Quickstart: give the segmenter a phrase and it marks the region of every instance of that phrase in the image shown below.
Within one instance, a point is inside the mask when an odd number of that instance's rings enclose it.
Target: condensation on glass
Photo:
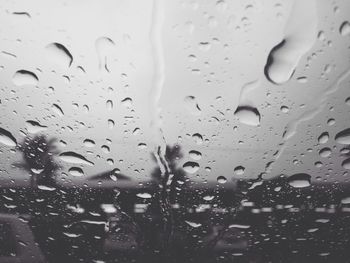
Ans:
[[[214,0],[81,1],[46,0],[14,1],[0,0],[0,191],[0,261],[20,259],[28,253],[27,262],[216,262],[345,262],[348,257],[350,198],[349,172],[350,168],[350,2],[344,0],[242,1]],[[16,234],[19,228],[25,229],[22,240]]]

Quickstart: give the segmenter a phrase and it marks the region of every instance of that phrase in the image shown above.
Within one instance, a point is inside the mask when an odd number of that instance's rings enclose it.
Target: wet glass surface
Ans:
[[[350,2],[346,0],[290,0],[235,1],[219,0],[148,0],[144,1],[108,0],[36,0],[32,1],[0,0],[0,262],[299,262],[349,262],[350,196],[349,172],[350,163]]]

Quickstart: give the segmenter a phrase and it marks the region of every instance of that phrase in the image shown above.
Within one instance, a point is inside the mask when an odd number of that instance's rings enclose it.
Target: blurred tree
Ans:
[[[172,203],[176,202],[177,193],[177,189],[180,189],[182,185],[183,185],[187,182],[186,174],[182,167],[179,167],[179,162],[183,155],[182,150],[180,145],[176,144],[172,146],[168,145],[166,146],[165,159],[169,168],[169,172],[170,174],[165,177],[167,178],[162,178],[162,173],[156,158],[152,152],[152,158],[157,165],[151,174],[151,178],[156,184],[161,186],[167,188],[170,195],[170,202]]]
[[[31,176],[31,180],[30,183],[32,188],[35,188],[39,185],[51,186],[51,187],[56,185],[56,172],[59,168],[59,165],[54,160],[53,156],[58,153],[55,144],[56,139],[47,139],[45,135],[40,135],[33,137],[27,137],[22,143],[18,145],[18,149],[22,154],[23,162],[14,165],[30,172]]]

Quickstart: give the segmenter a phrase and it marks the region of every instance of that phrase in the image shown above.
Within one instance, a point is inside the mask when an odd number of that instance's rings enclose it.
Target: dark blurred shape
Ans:
[[[39,185],[52,186],[50,187],[56,186],[56,172],[60,167],[54,160],[53,156],[58,153],[55,144],[56,138],[49,139],[44,135],[38,135],[34,137],[27,137],[22,143],[18,145],[18,150],[22,152],[23,162],[15,165],[30,172],[31,176],[31,187],[34,188]]]
[[[98,180],[107,181],[114,180],[116,181],[121,180],[125,180],[130,181],[131,179],[127,176],[123,174],[119,173],[119,169],[112,169],[114,170],[107,171],[100,173],[99,173],[88,178],[89,181],[94,180]]]

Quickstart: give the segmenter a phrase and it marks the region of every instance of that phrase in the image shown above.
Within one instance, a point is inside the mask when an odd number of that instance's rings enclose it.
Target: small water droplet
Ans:
[[[192,115],[197,116],[201,115],[201,110],[197,102],[195,97],[193,96],[186,96],[184,100],[186,109],[192,114]]]
[[[225,184],[227,182],[227,178],[223,176],[218,176],[217,178],[217,182],[220,184]]]
[[[198,227],[202,226],[202,224],[191,221],[185,220],[186,223],[190,226],[194,228],[198,228]]]
[[[124,99],[121,101],[121,103],[125,108],[130,109],[132,107],[133,103],[132,99],[128,97]]]
[[[145,199],[149,199],[152,198],[152,195],[148,193],[144,192],[145,193],[140,193],[136,194],[137,197]]]
[[[244,174],[245,170],[245,167],[241,166],[238,166],[234,168],[234,171],[235,175],[239,175],[239,176]]]
[[[106,106],[107,110],[112,110],[113,108],[113,101],[111,100],[107,100],[106,102]]]
[[[318,141],[320,144],[324,144],[328,142],[329,138],[329,134],[328,132],[324,132],[318,137]]]

